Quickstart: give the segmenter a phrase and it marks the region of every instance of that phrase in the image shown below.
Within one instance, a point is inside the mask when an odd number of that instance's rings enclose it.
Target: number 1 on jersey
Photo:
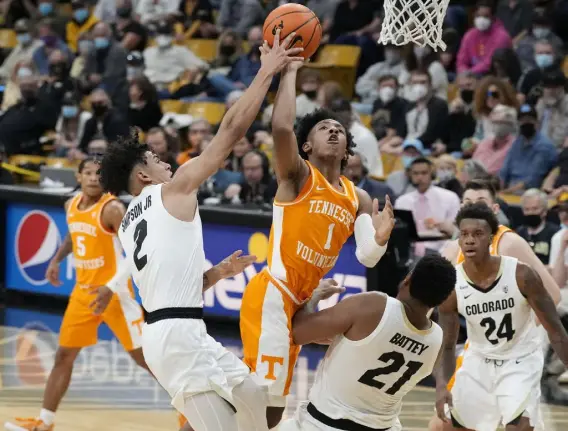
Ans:
[[[331,242],[333,234],[334,229],[335,227],[335,223],[331,223],[328,227],[328,234],[326,242],[324,246],[324,250],[329,250],[331,247]]]

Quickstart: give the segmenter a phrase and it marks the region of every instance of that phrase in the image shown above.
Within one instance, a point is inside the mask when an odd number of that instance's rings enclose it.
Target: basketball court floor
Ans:
[[[102,430],[109,431],[152,431],[175,430],[177,426],[177,419],[167,395],[145,371],[137,368],[115,341],[100,341],[98,345],[85,349],[79,357],[75,367],[71,387],[58,412],[56,424],[58,431]],[[48,331],[39,331],[32,326],[25,329],[0,327],[0,425],[16,417],[32,417],[38,415],[45,380],[53,362],[53,356],[57,343],[57,335]],[[429,419],[433,415],[434,393],[430,388],[418,387],[405,399],[401,420],[405,431],[426,430]],[[305,399],[313,378],[315,366],[323,356],[323,349],[305,349],[298,363],[286,414],[292,415],[298,400]],[[543,405],[547,431],[568,430],[568,408]],[[217,337],[237,354],[241,353],[237,338],[231,340]]]

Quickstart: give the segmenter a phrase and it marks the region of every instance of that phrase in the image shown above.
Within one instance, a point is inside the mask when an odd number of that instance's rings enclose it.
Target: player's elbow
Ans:
[[[376,266],[379,261],[381,257],[373,256],[368,256],[363,253],[359,247],[356,250],[356,257],[359,262],[363,265],[368,268],[372,268]]]

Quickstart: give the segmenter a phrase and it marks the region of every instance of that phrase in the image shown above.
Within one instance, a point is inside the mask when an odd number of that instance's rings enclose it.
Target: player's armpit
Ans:
[[[459,335],[459,316],[457,306],[457,298],[454,291],[438,308],[438,323],[443,331],[443,340],[438,365],[434,370],[434,375],[436,379],[436,386],[441,387],[445,387],[451,378],[455,370],[456,357],[455,353],[457,340]]]
[[[518,285],[521,292],[526,298],[541,323],[547,332],[551,345],[564,364],[568,367],[568,335],[558,315],[554,302],[545,288],[539,275],[536,271],[526,264],[518,262],[516,276]]]
[[[499,243],[499,254],[516,258],[521,262],[525,263],[535,270],[538,274],[555,305],[559,304],[561,297],[559,287],[547,268],[534,253],[527,242],[517,234],[511,233],[505,233]]]
[[[102,211],[101,216],[101,221],[105,229],[112,232],[117,233],[121,223],[126,211],[126,209],[123,203],[117,199],[114,199],[105,204]]]

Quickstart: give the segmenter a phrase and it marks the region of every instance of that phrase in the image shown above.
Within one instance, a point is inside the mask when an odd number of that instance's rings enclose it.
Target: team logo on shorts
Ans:
[[[21,383],[27,385],[37,385],[44,384],[53,366],[54,354],[57,347],[57,339],[54,333],[42,323],[37,321],[27,323],[20,331],[16,338],[15,355],[16,373]]]
[[[15,244],[15,249],[16,261],[20,272],[26,281],[34,285],[42,285],[47,282],[45,275],[49,263],[56,253],[61,241],[60,234],[54,220],[46,212],[34,210],[27,213],[21,220],[16,231]]]

